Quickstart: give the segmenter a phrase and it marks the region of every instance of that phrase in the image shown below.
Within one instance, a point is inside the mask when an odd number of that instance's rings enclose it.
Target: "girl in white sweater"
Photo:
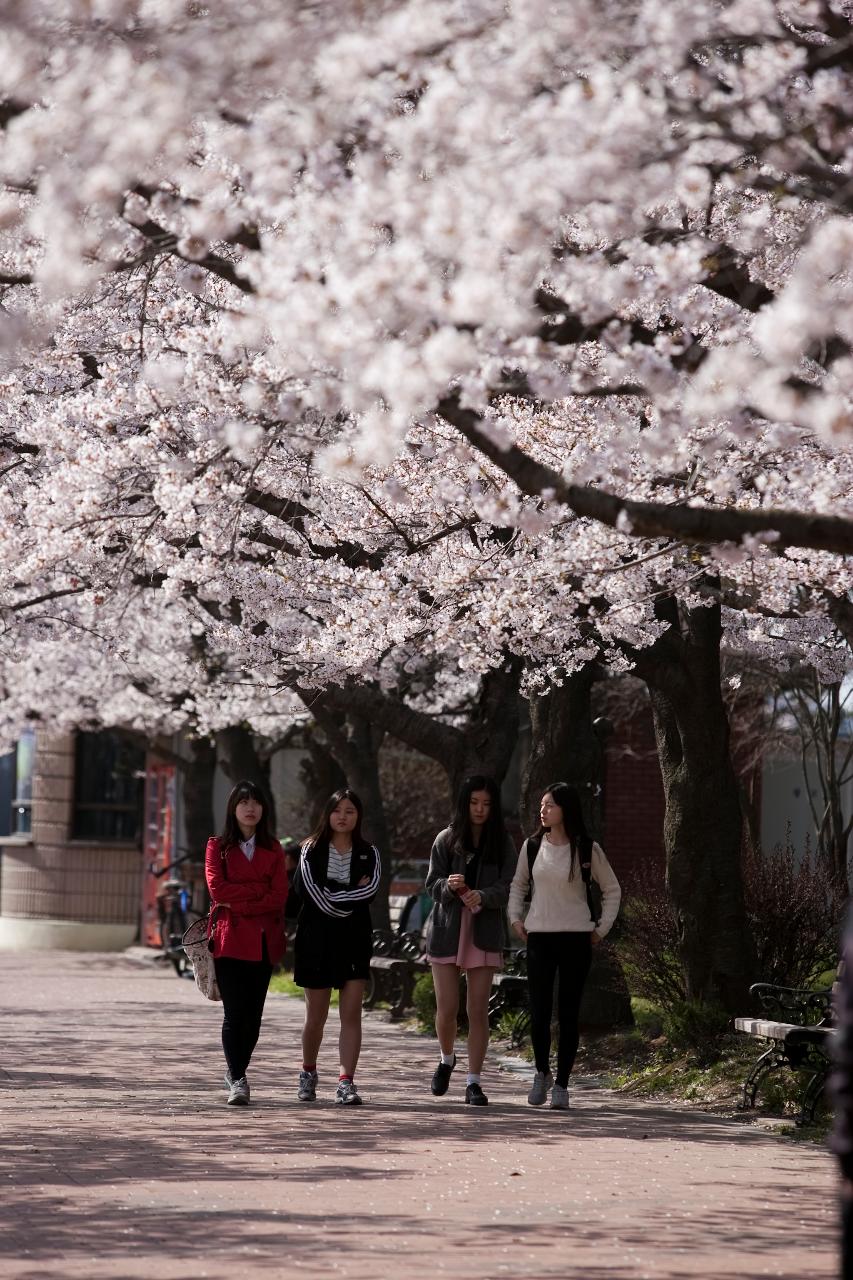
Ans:
[[[591,947],[601,942],[616,918],[621,896],[620,886],[603,852],[587,833],[578,792],[562,781],[547,788],[540,805],[541,830],[523,844],[509,895],[508,913],[512,931],[526,944],[531,1027],[536,1073],[527,1101],[534,1106],[543,1104],[551,1090],[551,1108],[568,1109],[568,1082],[579,1043],[578,1019],[582,993],[591,963]],[[555,1082],[550,1071],[551,1025],[555,977],[559,974],[558,1015],[559,1036]],[[601,919],[594,921],[588,901],[586,880],[591,877],[600,886],[602,897]],[[531,902],[525,919],[524,903]]]

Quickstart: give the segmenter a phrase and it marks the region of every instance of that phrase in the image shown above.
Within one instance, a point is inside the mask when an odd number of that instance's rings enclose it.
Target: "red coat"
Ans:
[[[262,960],[262,939],[266,939],[269,958],[274,965],[280,962],[285,953],[284,907],[287,895],[287,875],[283,851],[277,840],[272,850],[256,846],[252,860],[247,859],[239,846],[231,847],[224,858],[220,855],[220,838],[210,837],[206,851],[206,877],[211,899],[211,912],[217,904],[224,904],[216,911],[212,933],[214,957],[226,957],[254,961]]]

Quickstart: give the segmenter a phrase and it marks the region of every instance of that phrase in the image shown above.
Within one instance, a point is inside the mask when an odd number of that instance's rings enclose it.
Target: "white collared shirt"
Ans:
[[[248,861],[252,861],[254,855],[256,843],[255,835],[253,834],[247,841],[240,841],[240,847]]]

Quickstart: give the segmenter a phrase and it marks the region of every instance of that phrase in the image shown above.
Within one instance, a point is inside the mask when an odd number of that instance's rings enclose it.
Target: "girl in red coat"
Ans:
[[[212,926],[211,937],[216,976],[223,1003],[222,1042],[227,1065],[225,1080],[231,1105],[248,1105],[250,1094],[246,1072],[259,1035],[265,1000],[273,966],[281,961],[285,950],[284,909],[287,893],[287,878],[283,849],[268,828],[263,792],[252,782],[242,781],[233,788],[228,799],[223,834],[208,841],[206,853],[206,876],[211,899]]]

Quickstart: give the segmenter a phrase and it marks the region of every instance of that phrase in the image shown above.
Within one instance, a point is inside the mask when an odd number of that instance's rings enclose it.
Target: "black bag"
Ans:
[[[590,841],[589,850],[579,849],[578,852],[581,874],[585,886],[587,903],[591,920],[597,929],[600,923],[602,912],[602,895],[600,886],[591,873],[592,842]],[[529,880],[527,901],[531,901],[533,885],[533,866],[541,845],[542,834],[528,838],[527,853]]]

